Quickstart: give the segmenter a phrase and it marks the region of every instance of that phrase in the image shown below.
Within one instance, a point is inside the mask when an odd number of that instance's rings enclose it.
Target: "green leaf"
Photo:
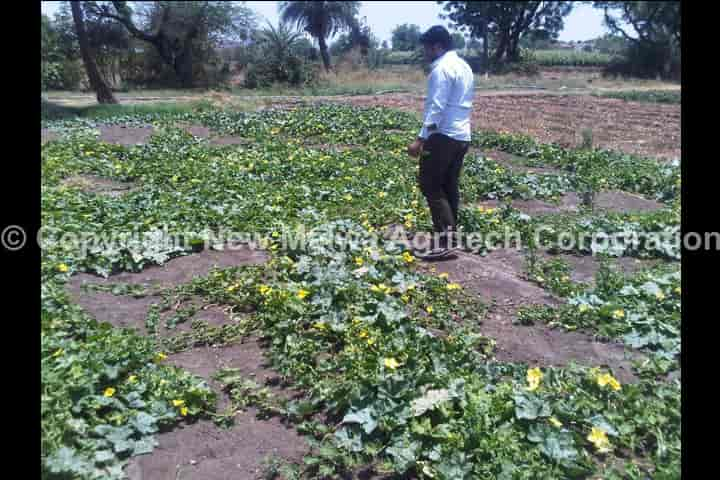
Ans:
[[[615,436],[619,435],[617,431],[607,420],[603,415],[597,414],[587,420],[593,426],[601,429],[607,433],[608,435]]]
[[[534,443],[538,443],[540,451],[545,455],[555,461],[562,462],[572,460],[578,456],[578,452],[575,447],[573,437],[569,432],[555,428],[546,424],[532,424],[527,436],[528,440]]]
[[[154,433],[158,431],[157,423],[157,419],[151,415],[147,413],[143,412],[138,412],[135,416],[130,423],[141,435],[145,435]]]
[[[50,472],[56,474],[65,474],[86,475],[95,469],[92,464],[78,454],[72,449],[63,446],[54,453],[48,457],[45,463]]]
[[[524,392],[512,396],[515,403],[515,411],[517,419],[524,419],[533,420],[539,417],[549,417],[552,411],[550,405],[540,397]]]
[[[391,457],[395,466],[399,472],[404,472],[413,467],[418,459],[417,455],[421,445],[419,442],[401,442],[403,443],[396,444],[386,449],[386,453]]]
[[[411,402],[411,409],[413,416],[417,417],[422,415],[426,412],[433,409],[442,403],[450,400],[450,392],[446,389],[439,389],[437,390],[429,390],[421,397],[416,399]]]
[[[369,434],[373,432],[377,426],[377,422],[373,416],[374,412],[371,407],[364,408],[364,409],[346,414],[341,423],[357,423],[361,425],[366,434]]]

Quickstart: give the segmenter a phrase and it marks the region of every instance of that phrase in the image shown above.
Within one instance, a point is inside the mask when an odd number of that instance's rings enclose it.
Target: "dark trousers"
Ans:
[[[424,145],[419,167],[419,185],[428,203],[432,217],[434,232],[455,231],[457,225],[460,194],[459,189],[459,181],[464,157],[469,147],[469,142],[458,141],[443,134],[436,133],[429,136]]]

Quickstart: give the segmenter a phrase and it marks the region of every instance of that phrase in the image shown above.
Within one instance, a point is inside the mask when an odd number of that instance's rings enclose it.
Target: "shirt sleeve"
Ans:
[[[438,128],[448,101],[450,82],[447,74],[442,68],[435,68],[431,73],[429,77],[428,88],[428,95],[425,108],[423,124],[419,137],[425,139]]]

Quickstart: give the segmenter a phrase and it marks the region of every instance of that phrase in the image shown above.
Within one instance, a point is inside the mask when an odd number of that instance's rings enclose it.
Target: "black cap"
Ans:
[[[439,44],[445,49],[448,50],[452,48],[452,40],[450,34],[446,28],[440,25],[437,25],[430,28],[420,36],[419,43],[428,45]]]

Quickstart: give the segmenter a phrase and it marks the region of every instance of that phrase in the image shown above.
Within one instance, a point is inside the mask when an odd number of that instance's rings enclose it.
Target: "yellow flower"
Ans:
[[[239,287],[237,286],[239,285],[235,284],[227,288],[227,292],[230,293],[231,293]]]
[[[411,204],[413,207],[417,207],[419,204],[420,203],[416,200],[413,200],[411,203]]]
[[[352,199],[352,195],[348,194],[347,194],[342,198],[347,201],[351,201]]]
[[[367,343],[370,347],[371,346],[375,343],[375,339],[371,338],[369,338],[367,339]]]
[[[492,214],[495,210],[496,209],[491,208],[487,208],[485,211],[486,214]]]
[[[536,368],[530,369],[527,370],[527,381],[529,385],[526,390],[530,391],[534,391],[539,387],[541,379],[543,378],[543,374],[537,366]]]
[[[659,291],[656,294],[656,298],[661,301],[665,299],[665,296],[663,292]]]
[[[130,375],[132,376],[128,377],[128,382],[131,383],[135,383],[137,380],[137,376],[135,375]]]
[[[625,313],[624,310],[620,309],[613,311],[612,316],[615,319],[621,319],[625,317]]]
[[[561,428],[563,425],[555,416],[549,418],[550,423],[557,428]]]
[[[587,304],[581,304],[579,307],[579,311],[582,313],[586,312],[589,308]]]
[[[446,286],[447,290],[457,290],[461,288],[461,286],[457,283],[450,283]]]
[[[272,290],[272,288],[266,285],[262,285],[260,286],[259,287],[259,291],[261,295],[266,296],[270,294]]]
[[[379,192],[378,195],[379,198],[383,198],[388,194],[385,192]]]
[[[313,324],[313,328],[320,330],[325,330],[327,327],[325,323],[323,322],[316,322]]]
[[[64,354],[64,349],[60,348],[55,352],[53,353],[52,357],[58,357]]]
[[[405,251],[403,254],[403,258],[406,263],[412,263],[415,259],[415,257],[411,254],[409,252]]]
[[[602,453],[606,453],[611,450],[611,446],[606,434],[603,430],[593,426],[591,431],[587,437],[587,440],[591,442],[596,448],[598,452]]]
[[[172,402],[173,406],[177,407],[181,407],[185,405],[185,401],[181,399],[179,400],[173,400]]]
[[[600,387],[605,387],[603,386],[609,385],[613,390],[618,391],[621,389],[621,385],[613,376],[608,373],[597,376],[597,382]]]
[[[300,289],[297,293],[297,297],[301,300],[303,300],[310,292],[306,290],[302,289]]]
[[[104,392],[103,395],[108,398],[113,396],[115,394],[116,390],[116,389],[112,387],[108,387]]]
[[[428,314],[432,314],[433,312],[433,308],[432,306],[428,306],[426,307],[426,311]]]
[[[543,283],[544,282],[544,278],[540,276],[536,276],[536,281],[540,283]]]
[[[161,352],[159,352],[156,356],[155,358],[156,362],[160,362],[166,359],[167,357],[168,356]]]
[[[679,295],[681,294],[681,287],[676,287],[674,291]]]
[[[481,206],[478,206],[477,209],[479,212],[484,213],[485,211],[485,207]]]
[[[367,330],[361,330],[358,335],[360,339],[361,338],[365,338],[368,337],[368,333]]]
[[[401,298],[402,301],[406,303],[409,302],[410,298],[408,295],[402,295]]]
[[[438,275],[439,278],[446,279],[448,278],[448,273],[442,273]]]
[[[364,261],[361,257],[357,257],[355,258],[355,262],[358,266],[362,266],[364,262]]]
[[[275,238],[279,237],[279,232],[275,231],[273,231],[271,235],[274,239]]]
[[[384,359],[384,363],[385,367],[390,368],[388,369],[394,370],[398,368],[398,367],[402,365],[395,359],[391,357],[390,358],[386,358]]]
[[[64,273],[68,272],[69,268],[66,264],[62,263],[57,266],[57,270],[63,273]]]
[[[180,414],[183,416],[187,416],[188,412],[188,408],[184,406],[180,409]]]
[[[561,279],[562,282],[568,282],[570,280],[569,276],[565,275],[567,276],[563,276]]]

